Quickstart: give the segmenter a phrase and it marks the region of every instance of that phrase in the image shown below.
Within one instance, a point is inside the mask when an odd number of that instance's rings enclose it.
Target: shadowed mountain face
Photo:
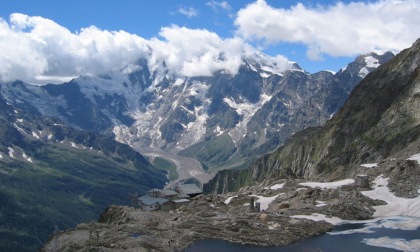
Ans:
[[[154,187],[162,187],[166,181],[166,176],[164,172],[156,169],[142,156],[127,145],[117,142],[113,139],[93,132],[79,131],[65,126],[60,121],[40,116],[35,113],[28,113],[7,103],[4,98],[0,97],[0,213],[0,251],[34,251],[42,245],[53,232],[74,227],[78,222],[95,220],[100,212],[110,204],[129,204],[128,193],[143,193]]]
[[[394,56],[391,52],[382,55],[371,54],[361,56],[337,73],[325,71],[313,74],[307,73],[296,64],[290,64],[290,70],[278,73],[269,56],[258,54],[244,60],[239,72],[234,76],[221,72],[215,73],[212,77],[179,78],[168,75],[165,66],[152,72],[145,61],[139,61],[140,70],[129,74],[115,72],[97,77],[81,77],[61,85],[32,86],[19,82],[4,84],[1,91],[2,96],[11,104],[32,113],[58,118],[72,127],[113,135],[119,141],[137,148],[145,147],[172,152],[197,159],[211,169],[243,167],[257,156],[275,149],[293,134],[307,127],[322,125],[340,108],[356,84],[370,72]]]
[[[271,178],[293,177],[311,179],[336,179],[352,172],[351,165],[374,162],[393,156],[408,156],[414,152],[420,152],[420,66],[420,41],[416,41],[412,47],[403,51],[387,63],[381,66],[374,72],[366,76],[352,92],[343,107],[322,127],[306,129],[294,135],[286,144],[275,151],[260,158],[246,170],[240,172],[230,171],[222,171],[204,188],[209,191],[217,192],[234,190],[246,184]]]

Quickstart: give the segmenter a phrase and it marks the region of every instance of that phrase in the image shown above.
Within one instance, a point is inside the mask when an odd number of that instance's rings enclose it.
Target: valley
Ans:
[[[204,170],[202,164],[198,160],[191,158],[184,157],[176,154],[171,153],[145,147],[138,147],[137,150],[145,156],[149,158],[152,164],[154,159],[154,158],[158,157],[166,160],[174,164],[175,164],[178,177],[177,179],[171,181],[165,185],[165,188],[173,188],[177,183],[181,183],[193,179],[199,182],[200,186],[206,183],[214,176],[211,174]]]

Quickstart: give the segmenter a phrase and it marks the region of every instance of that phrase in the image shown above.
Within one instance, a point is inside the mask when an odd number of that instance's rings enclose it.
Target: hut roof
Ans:
[[[148,205],[159,204],[163,204],[168,201],[167,199],[159,198],[152,197],[148,195],[146,195],[139,198],[139,199],[143,204]]]
[[[178,185],[177,188],[176,188],[179,193],[188,195],[199,194],[203,193],[201,189],[195,184],[181,184],[183,185]]]

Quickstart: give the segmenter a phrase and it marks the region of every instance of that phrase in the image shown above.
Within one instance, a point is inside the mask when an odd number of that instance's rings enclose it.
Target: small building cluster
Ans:
[[[173,210],[178,208],[183,205],[190,203],[190,198],[194,197],[203,193],[201,189],[197,185],[193,184],[183,184],[181,185],[177,185],[174,190],[170,189],[153,189],[147,192],[147,195],[138,198],[138,204],[142,210],[148,211],[163,210]]]

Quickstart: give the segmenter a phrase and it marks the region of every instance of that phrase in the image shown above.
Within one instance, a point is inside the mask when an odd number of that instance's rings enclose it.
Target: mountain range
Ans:
[[[218,173],[214,179],[205,186],[206,190],[218,193],[235,190],[243,186],[266,180],[270,178],[295,178],[328,181],[354,176],[361,164],[370,163],[377,163],[383,160],[396,157],[405,158],[420,152],[420,39],[412,47],[403,51],[387,63],[368,75],[356,86],[343,106],[336,114],[321,127],[314,127],[306,129],[292,136],[287,143],[274,151],[261,157],[246,170],[240,171],[225,171]]]
[[[295,63],[289,63],[289,70],[279,71],[269,56],[262,54],[243,59],[243,63],[236,76],[220,71],[209,77],[181,78],[169,75],[163,63],[160,69],[151,70],[145,60],[138,60],[139,69],[128,74],[124,69],[99,76],[81,76],[67,83],[38,86],[17,81],[0,84],[1,127],[0,144],[0,170],[2,174],[0,196],[5,203],[1,205],[1,247],[8,251],[30,251],[42,244],[53,231],[70,228],[80,222],[94,219],[107,204],[128,204],[128,193],[142,193],[154,187],[163,188],[167,180],[168,162],[152,158],[148,160],[138,153],[146,152],[151,157],[160,156],[165,159],[164,153],[198,160],[202,167],[212,173],[225,169],[246,169],[250,163],[252,167],[240,173],[242,178],[228,185],[216,181],[227,172],[220,173],[207,185],[219,192],[234,188],[255,178],[249,172],[258,173],[257,180],[276,174],[263,162],[268,156],[257,159],[260,155],[273,151],[291,136],[293,140],[301,135],[300,130],[324,124],[339,110],[355,86],[370,73],[395,56],[389,52],[381,55],[374,53],[363,55],[336,73],[327,71],[311,74],[302,69]],[[196,177],[191,173],[186,175],[180,173],[178,180],[184,181]],[[201,184],[208,181],[209,175],[203,179],[197,178]],[[298,172],[293,171],[297,177],[302,175]]]
[[[313,74],[306,72],[295,63],[289,63],[289,70],[279,72],[271,57],[260,53],[245,59],[238,73],[234,76],[222,71],[215,73],[210,77],[181,78],[169,75],[164,64],[160,69],[150,70],[145,60],[138,60],[139,70],[127,74],[124,69],[99,76],[82,76],[64,84],[39,86],[30,85],[18,81],[2,84],[1,95],[12,105],[35,114],[57,118],[68,125],[77,129],[94,131],[114,137],[117,141],[128,144],[142,153],[143,146],[153,150],[169,152],[196,159],[212,171],[228,168],[243,168],[258,156],[273,150],[296,132],[308,127],[322,125],[339,109],[347,98],[350,92],[361,79],[394,56],[391,52],[381,55],[373,53],[361,56],[338,72],[323,71]]]

